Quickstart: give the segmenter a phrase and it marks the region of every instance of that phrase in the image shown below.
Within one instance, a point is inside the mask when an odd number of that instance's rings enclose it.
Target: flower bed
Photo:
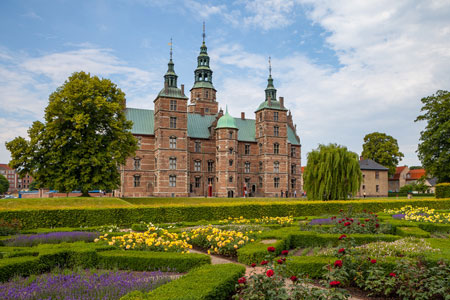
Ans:
[[[295,219],[291,216],[283,217],[270,217],[264,216],[260,218],[251,219],[247,219],[242,216],[238,217],[240,218],[234,218],[230,217],[226,219],[220,221],[221,224],[275,224],[283,226],[288,226],[293,224],[294,220]]]
[[[418,207],[414,208],[412,205],[407,205],[397,210],[393,209],[385,209],[385,212],[392,215],[393,218],[398,219],[402,219],[410,221],[420,222],[439,223],[450,223],[450,213],[442,213],[438,212],[434,209],[430,209],[427,207]]]
[[[138,290],[144,292],[148,292],[159,286],[171,281],[171,277],[163,274],[162,272],[137,272],[115,271],[104,271],[86,270],[74,272],[70,271],[54,272],[29,278],[23,278],[15,279],[0,285],[0,299],[24,299],[22,300],[32,299],[119,299],[124,295],[131,291]]]
[[[99,233],[93,232],[74,231],[72,232],[55,232],[39,234],[31,235],[20,235],[8,240],[3,242],[5,246],[16,247],[30,247],[35,246],[39,244],[56,244],[66,242],[74,242],[78,241],[93,242],[99,235]]]

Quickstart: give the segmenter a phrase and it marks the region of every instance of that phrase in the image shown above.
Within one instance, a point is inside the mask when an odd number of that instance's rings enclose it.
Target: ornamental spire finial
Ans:
[[[271,64],[271,58],[269,55],[269,75],[271,78],[271,73],[272,69]]]
[[[172,60],[172,37],[170,40],[169,46],[170,44],[170,60]]]
[[[205,30],[205,21],[203,21],[203,35],[202,33],[203,40],[203,44],[205,44],[205,35],[206,37]]]

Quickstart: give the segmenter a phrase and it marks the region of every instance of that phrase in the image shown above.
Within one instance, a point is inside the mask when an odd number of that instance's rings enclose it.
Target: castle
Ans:
[[[283,97],[277,98],[270,67],[267,87],[265,91],[265,99],[255,110],[255,119],[247,119],[242,112],[240,118],[233,118],[226,109],[225,115],[219,107],[212,79],[212,71],[203,32],[203,41],[197,61],[194,84],[190,91],[190,100],[185,94],[184,85],[178,88],[171,49],[167,72],[164,76],[164,86],[154,101],[154,110],[130,108],[125,109],[127,118],[133,122],[132,133],[137,138],[139,147],[134,158],[130,157],[121,169],[121,178],[120,197],[146,197],[150,196],[171,197],[206,196],[229,197],[255,196],[260,197],[279,197],[287,192],[292,196],[301,192],[301,144],[292,120],[292,115],[284,105]]]

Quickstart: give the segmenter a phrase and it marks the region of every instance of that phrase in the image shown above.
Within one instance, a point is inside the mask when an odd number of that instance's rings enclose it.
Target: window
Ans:
[[[201,162],[200,160],[196,160],[195,162],[194,160],[194,170],[198,172],[201,171]]]
[[[245,144],[245,150],[244,148],[245,152],[244,150],[245,155],[249,155],[250,153],[250,145],[249,144]]]
[[[246,173],[250,173],[250,162],[245,162],[245,166],[244,171]]]
[[[291,146],[291,157],[295,157],[296,155],[296,151],[295,147]]]
[[[170,175],[169,178],[169,186],[172,187],[176,187],[176,176],[174,175]]]
[[[155,169],[157,169],[157,158],[155,158]]]
[[[177,109],[177,101],[175,100],[170,100],[170,110],[172,111],[176,111]]]
[[[245,185],[248,189],[250,185],[250,178],[246,178],[244,179],[245,183]]]
[[[171,149],[176,149],[177,138],[173,136],[172,135],[169,139],[169,145]]]
[[[169,168],[172,170],[176,170],[176,159],[175,157],[171,157],[169,160]]]
[[[229,166],[232,166],[233,164],[233,160],[229,160]]]
[[[363,184],[362,189],[365,190],[365,185],[364,186]]]
[[[208,172],[213,172],[214,170],[214,161],[210,160],[209,162],[208,160]]]
[[[376,191],[378,194],[379,190],[379,185],[376,185]]]
[[[375,174],[375,179],[379,179],[379,171],[376,171]]]
[[[263,172],[263,162],[260,161],[259,164],[259,172]]]
[[[154,179],[154,185],[156,188],[157,184],[157,177],[155,174]]]
[[[280,178],[276,177],[274,179],[274,188],[278,188],[279,186]]]
[[[259,121],[262,121],[262,115],[263,117],[262,111],[259,115]]]
[[[279,166],[280,166],[279,162],[274,162],[274,171],[275,173],[279,173]]]
[[[233,139],[233,133],[231,130],[229,133],[229,139]]]
[[[208,178],[208,185],[213,185],[214,183],[214,178],[212,177],[210,178]]]
[[[175,117],[170,117],[170,128],[177,128],[177,118]]]
[[[274,147],[273,145],[274,150],[274,154],[279,154],[279,144],[278,143],[274,143]]]
[[[135,158],[134,161],[134,169],[136,170],[140,170],[141,166],[141,162],[140,158]]]
[[[195,186],[196,188],[200,188],[201,183],[200,180],[202,178],[198,177],[195,177]]]
[[[262,143],[260,143],[259,146],[259,154],[262,154]]]
[[[263,128],[261,125],[259,128],[259,136],[262,137],[263,135]]]
[[[201,142],[195,142],[195,152],[201,152]]]
[[[258,180],[259,182],[259,187],[262,188],[263,186],[263,178],[261,177],[260,176]]]
[[[209,108],[205,108],[205,112],[208,113],[209,112]]]
[[[137,145],[140,149],[141,148],[142,142],[142,137],[137,137]]]
[[[134,175],[134,187],[139,187],[140,185],[140,175]]]
[[[207,100],[209,97],[209,93],[210,92],[206,91],[206,96]]]
[[[233,181],[233,176],[230,176],[229,178],[229,182],[232,183]]]
[[[229,154],[233,154],[233,148],[230,147],[229,150]]]
[[[291,174],[296,174],[296,166],[297,165],[293,164],[291,166]]]
[[[279,136],[279,127],[278,126],[274,126],[274,136]]]
[[[274,121],[278,121],[279,120],[278,116],[278,112],[274,112]]]
[[[291,179],[291,188],[294,189],[296,188],[296,179]]]

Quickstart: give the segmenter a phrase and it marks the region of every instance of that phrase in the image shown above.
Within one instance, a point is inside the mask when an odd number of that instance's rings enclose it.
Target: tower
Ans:
[[[217,153],[216,151],[217,163],[216,174],[217,178],[216,193],[218,197],[236,197],[238,193],[238,135],[238,128],[235,120],[228,112],[228,108],[226,108],[226,113],[219,119],[215,130],[216,136],[216,145]]]
[[[287,128],[287,110],[284,106],[284,100],[282,96],[277,102],[276,95],[276,90],[273,83],[271,61],[269,56],[269,72],[268,83],[265,92],[265,101],[261,103],[255,113],[255,137],[258,147],[259,192],[260,196],[267,196],[272,197],[281,195],[281,191],[285,192],[288,188],[288,179],[289,166],[288,157]]]
[[[214,115],[218,113],[218,104],[216,100],[216,90],[213,85],[212,80],[212,75],[213,71],[209,67],[210,59],[207,53],[207,48],[205,42],[205,23],[203,23],[203,42],[200,48],[200,53],[197,59],[197,67],[194,72],[195,78],[194,86],[190,89],[191,95],[191,103],[188,107],[188,111],[191,113],[197,113],[209,115]]]
[[[172,40],[170,46],[170,59],[168,65],[168,69],[164,77],[164,87],[160,92],[154,102],[154,123],[155,145],[155,169],[154,196],[188,196],[188,148],[187,125],[187,102],[188,98],[184,95],[184,85],[181,85],[181,90],[177,86],[177,76],[174,69],[174,64],[172,58]]]

